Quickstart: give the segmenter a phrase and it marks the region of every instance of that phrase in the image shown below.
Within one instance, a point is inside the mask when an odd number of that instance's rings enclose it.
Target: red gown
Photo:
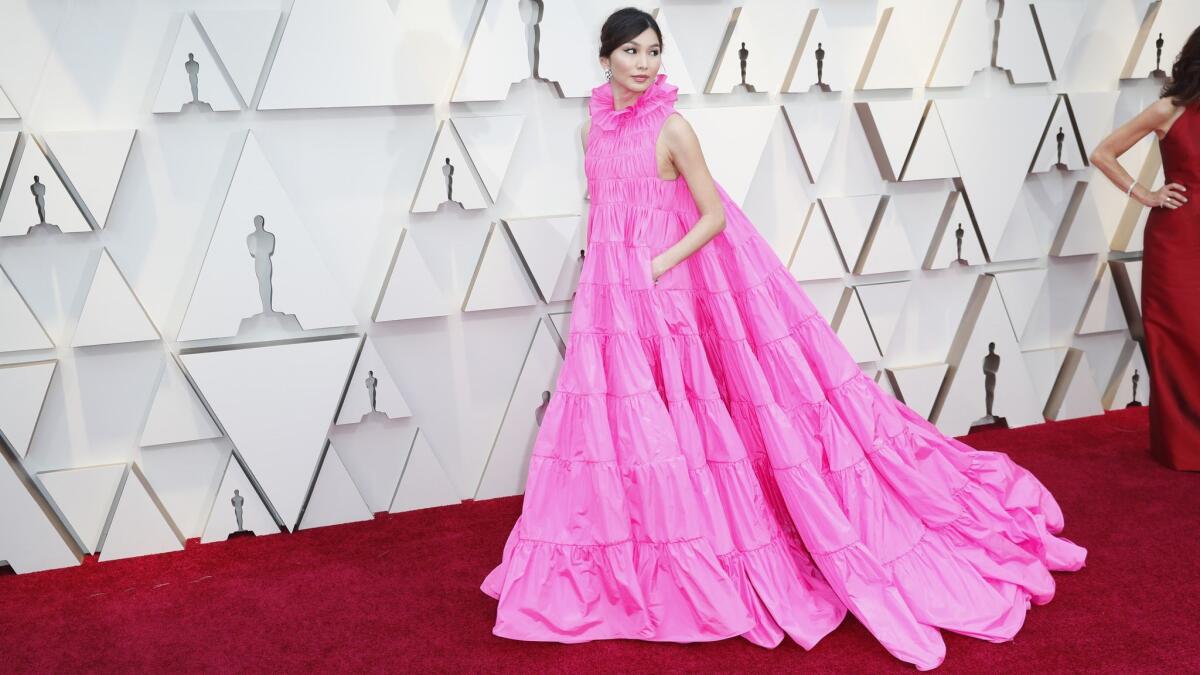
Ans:
[[[1199,104],[1190,104],[1174,122],[1160,144],[1166,182],[1183,184],[1188,201],[1176,209],[1161,207],[1152,209],[1145,230],[1141,296],[1147,363],[1150,379],[1149,411],[1152,455],[1159,461],[1175,469],[1200,471],[1200,113]]]

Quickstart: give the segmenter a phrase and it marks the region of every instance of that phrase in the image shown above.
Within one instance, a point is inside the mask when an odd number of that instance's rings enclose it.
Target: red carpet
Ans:
[[[916,672],[887,654],[851,615],[810,653],[787,640],[775,651],[758,648],[741,639],[690,645],[614,641],[575,645],[518,643],[491,635],[495,604],[477,586],[496,561],[521,504],[518,497],[384,516],[370,522],[205,545],[191,544],[182,552],[19,576],[0,576],[0,663],[4,672],[301,670],[462,672],[533,671],[697,671]],[[949,656],[938,672],[1200,672],[1200,474],[1174,473],[1149,458],[1145,408],[1022,429],[979,432],[964,439],[975,447],[1004,451],[1036,474],[1057,497],[1066,515],[1065,536],[1089,548],[1088,566],[1080,572],[1057,574],[1058,592],[1051,604],[1033,607],[1014,642],[993,644],[944,632]]]

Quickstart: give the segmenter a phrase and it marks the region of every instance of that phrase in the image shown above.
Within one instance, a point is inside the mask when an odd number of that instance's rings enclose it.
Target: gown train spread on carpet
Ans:
[[[654,146],[664,120],[674,111],[677,89],[661,74],[633,105],[616,111],[607,81],[592,91],[585,165],[590,199],[587,252],[575,296],[566,356],[532,451],[521,515],[507,538],[500,563],[483,581],[481,590],[499,600],[494,634],[521,640],[571,642],[616,638],[687,642],[739,637],[773,648],[787,635],[808,650],[852,612],[890,653],[924,671],[938,666],[946,654],[939,627],[994,642],[1012,639],[1031,604],[1047,603],[1056,589],[1050,570],[1077,570],[1084,565],[1086,550],[1059,536],[1064,516],[1052,495],[1032,474],[999,452],[979,451],[943,434],[864,374],[762,236],[719,184],[727,225],[715,238],[652,283],[651,259],[681,238],[700,216],[685,180],[659,178]]]
[[[1200,362],[1200,312],[1196,311],[1200,288],[1200,218],[1196,211],[1200,206],[1200,136],[1200,104],[1190,104],[1173,123],[1160,143],[1165,182],[1183,184],[1189,200],[1176,209],[1156,208],[1151,211],[1144,234],[1141,297],[1143,323],[1150,382],[1149,412],[1152,455],[1165,465],[1182,470],[1200,471],[1200,380],[1195,375],[1196,364]]]

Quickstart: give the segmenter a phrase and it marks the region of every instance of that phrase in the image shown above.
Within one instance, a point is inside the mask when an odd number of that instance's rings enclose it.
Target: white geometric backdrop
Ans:
[[[588,0],[352,0],[126,1],[0,0],[0,261],[0,559],[19,573],[77,564],[91,552],[105,560],[181,549],[186,539],[223,540],[239,527],[262,535],[370,518],[374,514],[521,493],[529,449],[562,359],[587,210],[579,133],[590,89],[603,80],[595,53],[600,22],[623,2]],[[1133,401],[1147,402],[1148,378],[1140,349],[1140,247],[1146,213],[1088,165],[1087,154],[1106,133],[1157,97],[1155,39],[1162,32],[1164,71],[1200,17],[1200,2],[1140,0],[666,0],[645,3],[665,30],[664,70],[680,89],[679,108],[697,130],[713,173],[767,237],[869,373],[949,434],[963,434],[984,412],[984,358],[992,347],[999,358],[994,412],[1013,426],[1094,414]],[[1146,184],[1162,184],[1157,145],[1151,137],[1121,159]],[[738,51],[747,47],[745,87]]]

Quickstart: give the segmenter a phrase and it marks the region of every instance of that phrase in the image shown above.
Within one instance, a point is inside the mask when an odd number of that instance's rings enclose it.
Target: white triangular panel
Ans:
[[[279,528],[235,457],[230,456],[211,507],[201,538],[202,543],[226,540],[232,534],[238,531],[238,526],[235,507],[232,500],[241,496],[242,529],[259,537],[281,533]]]
[[[406,228],[401,234],[385,284],[373,316],[374,321],[379,322],[428,317],[443,316],[449,313],[448,301],[430,271],[414,240],[410,237]]]
[[[78,565],[81,559],[64,527],[59,525],[48,504],[42,502],[31,480],[24,474],[24,470],[5,452],[0,451],[0,560],[6,561],[17,574]]]
[[[881,164],[881,175],[887,180],[898,180],[917,135],[917,131],[929,102],[923,99],[903,100],[860,102],[855,104],[864,129],[876,153],[876,160]]]
[[[812,11],[811,27],[803,45],[799,45],[800,55],[786,91],[803,93],[818,90],[818,69],[817,50],[823,51],[820,81],[830,91],[842,91],[854,88],[861,71],[875,32],[874,22],[845,21],[836,16],[832,22],[827,21],[826,12],[818,8]]]
[[[835,329],[838,337],[857,363],[879,361],[882,357],[862,305],[854,289],[850,289],[843,302],[843,309],[838,324]]]
[[[0,324],[0,352],[19,351],[39,349],[52,349],[54,345],[47,333],[9,277],[4,269],[0,266],[0,317],[4,317]]]
[[[0,434],[20,457],[27,455],[36,426],[45,402],[48,389],[57,365],[57,361],[41,361],[37,362],[0,365]]]
[[[1137,308],[1140,317],[1142,309],[1141,299],[1142,291],[1142,273],[1143,261],[1139,259],[1135,260],[1113,261],[1110,264],[1114,267],[1123,270],[1129,282],[1129,292]]]
[[[275,253],[270,256],[274,311],[294,315],[305,330],[354,325],[358,322],[344,300],[339,285],[325,266],[320,252],[252,133],[248,134],[178,336],[179,341],[235,336],[243,320],[262,312],[255,258],[250,254],[247,237],[255,230],[255,217],[264,216],[265,230],[275,236]]]
[[[280,13],[275,10],[197,10],[196,15],[241,95],[242,101],[249,105],[252,100],[280,19]]]
[[[1121,75],[1121,79],[1138,78],[1148,78],[1156,66],[1156,41],[1162,34],[1163,44],[1160,68],[1167,73],[1171,73],[1174,56],[1182,50],[1194,28],[1200,24],[1200,4],[1190,0],[1162,0],[1150,6],[1154,13],[1147,16],[1147,22],[1142,28],[1134,42],[1127,64]]]
[[[144,449],[140,454],[139,463],[147,480],[185,539],[202,536],[215,496],[225,472],[231,453],[228,443],[190,443],[168,447]]]
[[[371,338],[367,338],[360,354],[335,424],[342,425],[359,423],[368,415],[372,413],[371,392],[372,384],[375,392],[375,411],[380,415],[393,419],[409,418],[412,414],[395,380],[384,362]]]
[[[825,212],[819,208],[809,208],[808,217],[800,235],[789,265],[789,269],[795,279],[802,281],[822,279],[841,278],[847,271],[842,261],[842,257],[826,219]]]
[[[881,199],[881,195],[861,195],[863,196],[822,198],[818,201],[823,209],[847,266],[852,270],[856,268]]]
[[[38,478],[66,521],[76,534],[88,553],[95,553],[126,469],[126,464],[112,464],[38,473]]]
[[[798,145],[810,183],[815,183],[820,177],[833,142],[841,125],[845,112],[845,107],[841,101],[816,101],[803,100],[783,104],[785,115]]]
[[[461,499],[441,463],[426,440],[425,435],[418,430],[416,434],[389,510],[392,513],[459,503]]]
[[[160,335],[106,249],[101,249],[101,253],[72,342],[73,347],[135,342],[160,339]]]
[[[306,529],[359,521],[370,520],[373,516],[362,497],[334,447],[331,443],[328,448],[298,529]]]
[[[1088,255],[1106,254],[1111,246],[1104,228],[1103,218],[1094,210],[1098,202],[1090,197],[1089,193],[1097,189],[1104,189],[1090,181],[1076,181],[1068,205],[1064,213],[1054,240],[1050,248],[1050,254],[1056,256]]]
[[[364,0],[347,4],[325,0],[296,0],[291,3],[285,26],[259,106],[260,110],[433,104],[446,101],[454,78],[462,64],[473,11],[461,3],[432,5],[424,0]]]
[[[1034,0],[1033,4],[1037,13],[1037,20],[1042,32],[1047,52],[1056,74],[1061,77],[1067,65],[1067,58],[1071,51],[1080,27],[1084,24],[1091,0]]]
[[[784,40],[774,39],[780,32],[773,29],[770,7],[762,3],[745,3],[740,8],[732,22],[732,30],[728,32],[706,91],[715,94],[732,92],[742,82],[740,51],[744,42],[747,49],[745,81],[757,92],[761,93],[778,91],[783,83],[795,43],[785,44]]]
[[[956,7],[960,0],[921,0],[917,2],[895,2],[880,6],[879,24],[876,30],[882,31],[873,54],[869,56],[858,84],[857,89],[887,89],[920,87],[926,82],[949,31]]]
[[[1,87],[0,89],[0,119],[17,119],[20,117],[5,93]]]
[[[846,290],[842,280],[812,281],[801,284],[802,289],[826,322],[832,325],[837,314],[838,309]]]
[[[864,284],[855,286],[879,348],[886,353],[897,325],[903,313],[911,286],[911,281],[872,284]]]
[[[161,504],[153,495],[137,465],[130,465],[108,529],[101,545],[99,558],[101,562],[138,556],[184,550],[184,540],[171,521],[169,516]]]
[[[443,121],[436,136],[420,182],[414,196],[410,211],[414,213],[429,213],[437,211],[439,207],[449,199],[462,205],[462,209],[481,209],[489,206],[484,190],[475,177],[471,163],[455,138],[454,125]],[[495,149],[485,145],[485,149],[490,152]]]
[[[173,357],[168,357],[140,439],[141,447],[189,442],[220,437],[221,432],[200,400],[191,384],[183,374]]]
[[[939,113],[984,243],[989,252],[997,250],[1024,180],[1041,132],[1054,100],[1053,96],[1031,95],[985,98],[938,99],[935,104]]]
[[[543,299],[548,302],[569,300],[574,290],[576,273],[581,266],[579,255],[581,235],[581,217],[577,215],[555,217],[510,219],[505,221],[520,253],[528,267]]]
[[[104,228],[127,161],[135,134],[133,129],[57,132],[43,134],[43,139],[92,217],[97,227]]]
[[[678,110],[693,128],[700,141],[702,152],[715,180],[737,204],[744,203],[779,112],[779,106],[745,106]]]
[[[931,105],[914,143],[911,154],[900,178],[905,181],[926,180],[957,177],[959,173],[936,106]]]
[[[497,115],[495,116],[459,117],[453,119],[452,123],[491,197],[492,202],[496,202],[524,123],[525,115]]]
[[[962,259],[970,265],[979,265],[987,262],[982,250],[974,224],[962,193],[954,190],[949,197],[952,203],[950,213],[940,229],[936,229],[925,269],[943,269],[953,265],[958,258],[958,228],[962,227]]]
[[[510,241],[501,224],[493,222],[485,240],[475,272],[462,305],[462,311],[476,311],[534,305],[538,303],[538,299]]]
[[[917,264],[906,232],[896,213],[896,209],[887,202],[880,219],[870,235],[859,264],[855,269],[855,274],[869,274],[906,271],[915,268]]]
[[[985,0],[962,0],[958,5],[947,39],[926,84],[930,87],[957,87],[969,85],[975,73],[990,66],[994,23],[988,16]]]
[[[1104,409],[1101,403],[1101,395],[1097,388],[1086,353],[1081,350],[1072,348],[1064,367],[1063,376],[1067,379],[1059,384],[1058,390],[1050,403],[1048,414],[1049,419],[1064,420],[1103,414]]]
[[[180,113],[186,105],[194,100],[191,85],[191,74],[188,70],[189,53],[196,64],[196,97],[200,102],[208,104],[213,111],[239,111],[242,106],[222,71],[217,55],[212,52],[198,29],[193,16],[184,14],[182,18],[152,109],[154,113]]]
[[[1117,102],[1121,95],[1121,91],[1101,91],[1099,92],[1089,92],[1071,93],[1065,95],[1083,142],[1083,148],[1087,151],[1095,149],[1099,144],[1113,129],[1116,122],[1115,113]]]
[[[1109,266],[1105,264],[1100,269],[1099,274],[1083,312],[1076,332],[1080,335],[1128,329],[1128,325]]]
[[[1071,118],[1064,98],[1060,97],[1041,141],[1041,145],[1034,159],[1031,172],[1036,173],[1054,170],[1058,163],[1058,134],[1062,133],[1062,164],[1069,170],[1081,170],[1088,166],[1083,152],[1076,137],[1076,128]]]
[[[474,499],[483,499],[520,494],[524,491],[530,460],[543,416],[550,404],[549,398],[554,392],[562,357],[545,322],[539,321],[489,455]]]
[[[972,424],[986,414],[984,365],[989,353],[989,343],[995,342],[995,354],[1000,357],[996,381],[993,414],[1005,418],[1010,428],[1043,422],[1042,406],[1038,404],[1035,390],[998,289],[990,276],[982,275],[978,280],[962,323],[955,337],[951,352],[950,384],[942,397],[940,410],[935,410],[936,425],[947,435],[960,436],[968,432]]]
[[[571,312],[556,312],[548,315],[558,335],[560,341],[565,344],[569,338],[571,323]]]
[[[1013,83],[1020,84],[1049,82],[1053,79],[1034,17],[1031,2],[1003,2],[1003,11],[998,23],[995,61],[997,66],[1007,71]]]
[[[485,4],[475,28],[461,73],[459,73],[452,98],[453,102],[484,101],[500,101],[506,99],[511,85],[530,76],[529,49],[527,41],[527,28],[521,15],[520,3],[503,3],[491,2]]]
[[[1066,347],[1055,347],[1028,351],[1022,353],[1036,396],[1036,402],[1039,408],[1044,408],[1048,403],[1070,348]]]
[[[679,88],[678,94],[682,96],[699,93],[688,69],[684,53],[674,35],[668,11],[661,7],[655,10],[647,9],[656,16],[656,20],[663,35],[663,48],[660,72],[667,74],[669,81]],[[609,0],[613,7],[599,17],[601,21],[612,11],[624,5],[623,0]],[[547,35],[544,28],[540,34],[540,40],[544,42]],[[605,3],[595,3],[603,13]],[[545,68],[544,56],[539,67]],[[542,51],[543,56],[548,52]]]
[[[92,232],[91,227],[59,176],[33,138],[27,133],[23,133],[24,143],[17,164],[9,167],[9,173],[15,172],[0,218],[0,236],[18,236],[27,234],[30,228],[40,222],[36,201],[32,188],[36,177],[45,188],[44,203],[46,222],[56,226],[63,232]]]
[[[989,250],[990,262],[1001,262],[1036,259],[1046,256],[1049,252],[1046,239],[1035,226],[1035,218],[1045,218],[1039,213],[1035,216],[1035,211],[1041,211],[1037,203],[1032,204],[1035,210],[1031,211],[1030,192],[1020,192],[1011,210],[998,244]]]
[[[994,274],[1006,310],[1018,339],[1022,338],[1032,315],[1047,276],[1047,270],[1042,268],[998,272]]]
[[[904,404],[928,420],[949,366],[944,363],[926,365],[892,368],[888,368],[887,371],[894,387],[898,392]]]
[[[295,524],[343,390],[359,341],[357,336],[252,347],[183,353],[180,360],[285,524]]]

